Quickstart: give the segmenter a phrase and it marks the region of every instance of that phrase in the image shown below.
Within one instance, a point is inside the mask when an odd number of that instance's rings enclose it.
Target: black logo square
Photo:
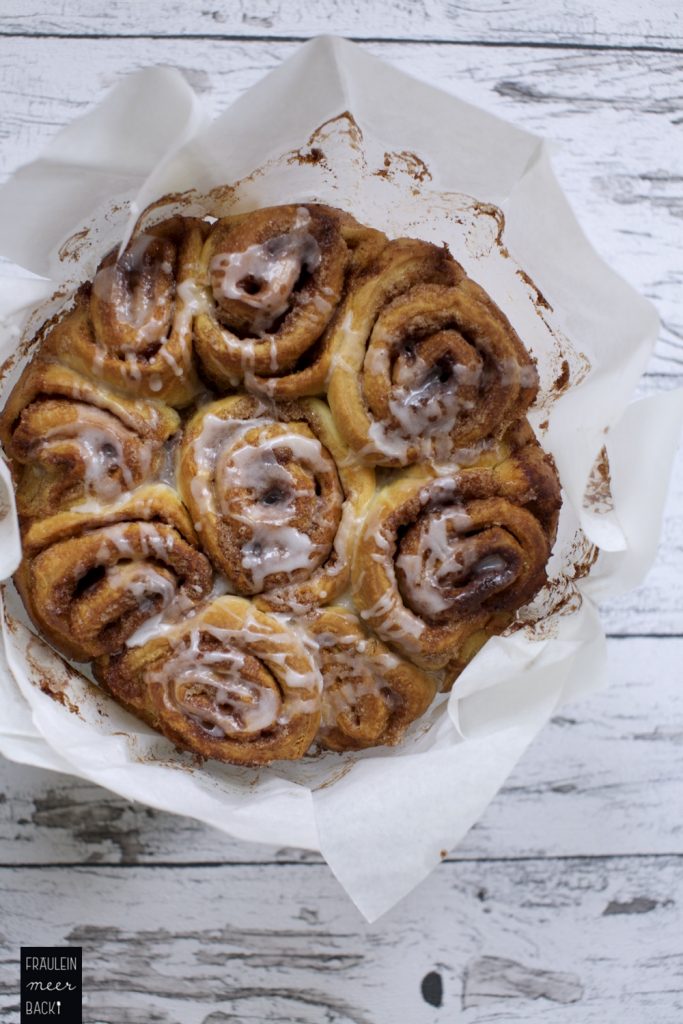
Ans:
[[[20,991],[21,1005],[20,1024],[82,1024],[82,947],[21,947],[21,987]]]

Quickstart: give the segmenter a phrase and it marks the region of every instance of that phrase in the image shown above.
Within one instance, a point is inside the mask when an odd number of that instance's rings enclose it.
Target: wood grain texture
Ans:
[[[551,0],[540,5],[534,0],[518,0],[513,5],[502,0],[476,4],[460,0],[320,0],[316,3],[282,3],[278,0],[215,0],[211,4],[198,0],[153,0],[142,5],[134,0],[90,0],[86,3],[56,5],[45,0],[5,0],[3,7],[3,31],[10,33],[43,33],[63,35],[117,35],[271,37],[305,38],[326,32],[361,39],[392,39],[496,43],[575,44],[616,47],[680,47],[683,33],[677,0],[662,0],[656,5],[644,5],[636,0],[597,4],[582,0]]]
[[[683,818],[679,804],[683,786],[683,692],[680,686],[680,666],[683,662],[683,640],[612,640],[609,645],[611,686],[577,705],[563,707],[537,739],[479,822],[452,856],[461,860],[576,855],[683,854]],[[133,864],[319,861],[311,853],[239,843],[201,824],[130,803],[86,782],[0,761],[0,865],[54,863]]]
[[[13,1024],[17,1018],[18,947],[27,935],[39,934],[44,944],[83,946],[84,1020],[103,1024],[219,1024],[275,1021],[302,1024],[403,1024],[550,1022],[554,1024],[644,1024],[679,1024],[683,1007],[679,922],[683,888],[681,857],[591,860],[573,859],[445,864],[377,924],[365,926],[324,865],[273,865],[266,876],[262,866],[162,868],[1,868],[4,910],[0,932],[0,1021]],[[430,974],[441,981],[441,1006],[425,999],[422,982]]]

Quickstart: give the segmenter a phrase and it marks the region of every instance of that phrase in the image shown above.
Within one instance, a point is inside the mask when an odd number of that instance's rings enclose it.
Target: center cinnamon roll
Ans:
[[[369,499],[372,488],[372,473],[345,463],[346,450],[323,403],[312,399],[273,407],[243,394],[205,406],[188,424],[180,454],[178,476],[181,489],[207,553],[239,594],[260,596],[261,605],[283,609],[329,600],[346,587],[355,517]]]

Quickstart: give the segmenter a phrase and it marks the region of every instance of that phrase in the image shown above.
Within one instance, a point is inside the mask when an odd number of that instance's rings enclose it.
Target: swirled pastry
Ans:
[[[180,746],[206,757],[254,766],[276,760],[301,758],[313,741],[321,716],[321,680],[313,659],[297,634],[239,597],[223,597],[214,600],[163,637],[155,638],[122,654],[99,659],[94,666],[95,674],[109,692]]]
[[[85,512],[62,512],[32,525],[24,537],[24,559],[16,577],[17,586],[35,623],[56,648],[79,662],[120,649],[144,622],[161,612],[180,617],[210,592],[213,576],[207,559],[197,548],[195,534],[186,511],[175,492],[163,485],[152,485],[134,492],[120,503]]]
[[[244,393],[204,406],[187,425],[180,454],[178,478],[180,489],[209,557],[239,594],[259,596],[258,605],[279,610],[296,610],[333,599],[347,588],[350,574],[350,557],[357,526],[374,491],[374,473],[352,462],[326,405],[317,398],[269,405]]]
[[[182,750],[243,766],[302,758],[311,749],[343,752],[399,743],[493,633],[500,633],[544,584],[560,510],[560,489],[553,461],[541,448],[525,417],[539,386],[534,361],[503,312],[444,247],[411,237],[392,240],[343,211],[318,203],[294,203],[215,218],[143,216],[124,249],[110,252],[64,314],[44,325],[0,416],[0,437],[13,468],[24,554],[14,582],[38,631],[67,658],[92,662],[94,676],[107,693]]]
[[[342,434],[366,463],[398,467],[421,462],[444,462],[458,457],[460,449],[477,444],[489,436],[502,433],[510,423],[525,413],[537,392],[537,375],[532,360],[506,317],[485,292],[467,276],[446,250],[414,239],[400,239],[387,245],[374,265],[348,298],[338,349],[329,384],[329,402]]]
[[[446,686],[492,633],[502,631],[519,608],[531,599],[546,582],[546,565],[554,541],[560,502],[559,488],[553,463],[542,451],[526,422],[513,426],[503,440],[475,465],[464,468],[453,467],[452,475],[442,476],[425,467],[402,473],[378,493],[367,515],[356,552],[353,573],[354,597],[362,618],[386,641],[423,668],[446,669]]]
[[[131,396],[161,399],[175,407],[186,406],[200,389],[192,354],[192,329],[198,301],[198,262],[208,225],[198,220],[178,216],[134,234],[123,253],[110,252],[102,262],[93,280],[82,287],[77,295],[75,307],[50,332],[44,344],[44,351],[83,374]]]
[[[331,606],[318,611],[308,621],[308,628],[316,641],[323,683],[322,716],[318,740],[324,748],[338,751],[397,744],[409,725],[423,714],[432,701],[436,691],[435,680],[391,651],[376,637],[368,633],[356,615],[344,608]]]
[[[63,508],[70,508],[85,500],[112,501],[157,475],[163,455],[163,443],[179,429],[179,418],[176,412],[159,401],[134,400],[115,392],[66,366],[39,358],[26,367],[0,417],[0,436],[17,469],[17,505],[20,517],[25,520],[45,517]]]
[[[205,285],[205,310],[196,318],[196,346],[204,374],[221,390],[249,381],[253,390],[278,398],[289,398],[322,393],[331,356],[331,329],[348,281],[384,245],[384,235],[359,224],[347,213],[316,204],[268,208],[219,220],[212,229],[202,252],[200,271]]]

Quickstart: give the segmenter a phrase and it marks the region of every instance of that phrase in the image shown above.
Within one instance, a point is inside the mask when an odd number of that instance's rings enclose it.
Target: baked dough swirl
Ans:
[[[239,594],[259,596],[257,604],[276,610],[300,611],[307,606],[329,601],[346,589],[350,575],[350,560],[358,522],[374,491],[374,473],[353,463],[325,404],[316,398],[272,405],[247,395],[238,395],[204,406],[186,426],[179,459],[177,481],[207,554]]]
[[[257,765],[277,760],[301,758],[314,739],[320,719],[321,701],[321,679],[311,656],[297,634],[239,597],[219,597],[167,634],[120,654],[99,659],[94,666],[96,678],[125,706],[139,715],[181,747],[203,756],[238,764]]]
[[[40,358],[27,365],[0,417],[0,436],[17,469],[16,496],[20,519],[27,522],[73,506],[85,500],[113,501],[156,475],[163,457],[163,443],[178,430],[178,414],[161,402],[134,400],[108,389],[68,367]]]
[[[196,347],[205,376],[220,389],[234,388],[243,383],[252,391],[277,398],[290,398],[323,393],[331,356],[331,333],[348,281],[385,244],[384,234],[359,224],[349,214],[317,203],[268,208],[221,219],[213,227],[202,252],[200,272],[204,285],[205,309],[196,319]]]
[[[445,249],[412,238],[389,243],[348,299],[330,379],[328,397],[335,419],[348,443],[368,463],[395,468],[421,462],[445,462],[494,433],[500,435],[509,424],[524,414],[537,393],[538,379],[532,359],[504,314]]]
[[[187,512],[173,490],[161,483],[138,489],[120,503],[104,506],[98,511],[60,513],[32,525],[24,536],[24,558],[14,581],[34,622],[57,649],[79,662],[120,649],[142,624],[161,613],[179,617],[207,596],[214,578],[207,558],[196,548],[196,538]]]
[[[318,611],[306,623],[317,644],[319,663],[323,681],[322,718],[317,740],[322,748],[336,751],[355,750],[382,745],[395,745],[400,741],[407,727],[427,710],[436,692],[435,680],[391,651],[376,637],[369,634],[356,615],[344,608],[331,606]]]
[[[379,636],[418,665],[428,669],[443,670],[446,689],[490,634],[502,631],[522,605],[528,602],[546,582],[546,565],[555,536],[560,499],[558,481],[551,458],[543,453],[526,422],[512,427],[504,439],[475,466],[454,469],[450,475],[439,476],[428,468],[416,468],[401,474],[378,493],[368,513],[357,547],[353,569],[353,593],[361,617]]]
[[[75,307],[50,331],[42,350],[80,372],[131,396],[160,399],[179,409],[188,404],[200,389],[192,355],[192,325],[198,306],[198,262],[208,225],[195,219],[177,216],[135,233],[122,254],[112,251],[102,261],[92,282],[85,285],[77,293]]]

